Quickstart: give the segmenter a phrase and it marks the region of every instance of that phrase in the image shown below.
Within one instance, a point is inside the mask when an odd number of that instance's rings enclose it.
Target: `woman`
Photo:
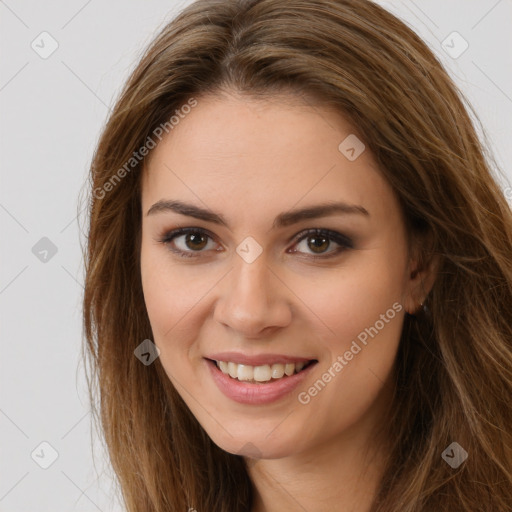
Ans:
[[[512,507],[512,213],[496,182],[458,90],[431,51],[406,25],[373,2],[357,0],[197,0],[159,33],[131,76],[102,134],[91,168],[91,196],[84,305],[85,353],[99,387],[101,425],[128,512],[177,510],[272,512],[277,510],[338,511],[510,511]]]

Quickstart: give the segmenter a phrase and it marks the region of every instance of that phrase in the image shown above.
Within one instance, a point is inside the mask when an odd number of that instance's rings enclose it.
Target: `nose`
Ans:
[[[273,269],[268,265],[267,260],[262,253],[253,263],[248,263],[236,255],[234,259],[234,267],[222,283],[218,298],[215,306],[214,319],[246,338],[256,338],[275,330],[286,326],[290,323],[292,315],[290,304],[291,293]]]

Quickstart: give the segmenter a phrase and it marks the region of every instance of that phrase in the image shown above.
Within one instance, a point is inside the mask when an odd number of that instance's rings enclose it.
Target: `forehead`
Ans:
[[[374,209],[387,208],[386,200],[392,201],[391,192],[368,149],[362,150],[362,136],[337,112],[329,108],[306,103],[298,97],[275,98],[271,100],[251,99],[239,95],[197,98],[197,104],[162,140],[152,152],[142,180],[142,203],[144,213],[156,201],[168,197],[186,199],[197,204],[215,205],[215,209],[224,211],[229,219],[231,205],[237,210],[231,213],[239,218],[257,211],[292,208],[299,200],[304,205],[320,201],[333,200],[366,205]],[[357,158],[347,159],[347,145],[355,148]]]

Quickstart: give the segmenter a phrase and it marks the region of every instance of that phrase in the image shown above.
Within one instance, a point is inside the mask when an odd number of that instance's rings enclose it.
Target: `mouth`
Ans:
[[[211,359],[207,359],[211,365],[213,365],[225,375],[236,381],[252,384],[266,384],[278,381],[281,381],[300,373],[318,362],[316,359],[282,363],[265,364],[256,366],[245,364],[241,364],[230,361]]]

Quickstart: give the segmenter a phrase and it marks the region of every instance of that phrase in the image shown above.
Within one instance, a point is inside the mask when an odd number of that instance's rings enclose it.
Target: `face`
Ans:
[[[234,95],[202,97],[154,149],[142,179],[142,218],[141,275],[146,306],[162,367],[194,415],[215,443],[230,453],[276,458],[317,450],[373,426],[388,403],[388,384],[399,341],[404,315],[414,291],[403,218],[395,195],[380,173],[370,151],[359,145],[353,128],[335,111],[311,106],[293,97],[265,101]]]

